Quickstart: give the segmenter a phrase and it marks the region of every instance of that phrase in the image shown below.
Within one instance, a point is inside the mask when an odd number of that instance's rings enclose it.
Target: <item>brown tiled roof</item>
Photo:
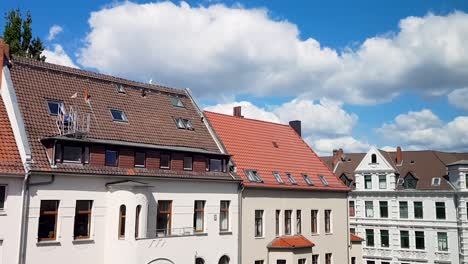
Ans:
[[[182,90],[132,81],[96,73],[23,58],[13,58],[10,70],[14,88],[17,96],[20,110],[24,119],[26,131],[32,152],[32,170],[54,170],[49,164],[44,146],[40,141],[45,138],[57,136],[59,132],[56,123],[56,117],[49,115],[47,105],[47,99],[64,101],[66,111],[71,106],[81,114],[91,114],[90,129],[87,139],[92,140],[106,140],[116,142],[132,144],[138,143],[203,153],[222,154],[216,143],[203,122],[199,112],[186,91]],[[113,122],[110,111],[111,108],[123,110],[128,119],[128,123]],[[177,116],[192,121],[194,130],[178,129],[174,120]],[[174,107],[169,99],[174,96],[179,96],[185,107]],[[114,173],[114,168],[94,168],[101,173]],[[126,93],[117,93],[116,84],[122,85]],[[87,92],[90,96],[89,105],[84,98]],[[75,172],[76,168],[58,168],[65,169]],[[84,173],[93,168],[81,168]],[[226,173],[220,173],[225,177],[232,178]],[[146,96],[141,96],[144,89]]]
[[[0,96],[0,177],[4,174],[24,174],[24,170],[15,140],[9,119],[2,99]]]
[[[315,246],[315,244],[303,236],[301,235],[296,235],[294,236],[284,236],[276,238],[268,245],[268,248],[283,249],[308,248],[312,248],[311,247]]]

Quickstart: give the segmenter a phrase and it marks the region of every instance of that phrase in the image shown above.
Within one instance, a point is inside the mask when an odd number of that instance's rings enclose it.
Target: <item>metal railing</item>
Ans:
[[[181,227],[183,228],[178,228],[158,229],[148,230],[145,238],[156,238],[171,237],[175,237],[192,236],[198,234],[202,234],[205,232],[196,230],[192,227]]]
[[[60,135],[72,136],[79,137],[85,137],[89,131],[90,127],[90,114],[86,113],[78,116],[78,112],[71,107],[70,108],[67,114],[62,109],[57,117],[57,125]]]

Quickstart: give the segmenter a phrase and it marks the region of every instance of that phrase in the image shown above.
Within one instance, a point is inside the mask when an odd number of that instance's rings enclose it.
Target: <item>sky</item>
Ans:
[[[232,114],[232,106],[241,105],[245,117],[283,123],[301,119],[304,140],[320,155],[330,155],[334,148],[343,148],[345,152],[365,152],[372,146],[393,151],[398,145],[405,149],[433,149],[445,151],[468,151],[468,2],[460,0],[435,1],[429,0],[399,1],[287,1],[273,0],[225,1],[128,1],[21,1],[9,0],[0,7],[2,15],[11,9],[30,10],[33,18],[33,33],[44,40],[46,61],[136,80],[191,90],[200,105],[206,110]],[[0,20],[0,28],[4,28],[4,20]]]

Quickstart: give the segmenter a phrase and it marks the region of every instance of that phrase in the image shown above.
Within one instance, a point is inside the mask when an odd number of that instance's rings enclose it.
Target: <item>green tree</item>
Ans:
[[[21,13],[19,9],[8,11],[8,13],[5,16],[6,21],[3,36],[4,41],[9,45],[10,49],[10,54],[18,56],[26,57],[31,58],[38,60],[45,61],[46,57],[41,55],[44,49],[42,41],[37,37],[33,39],[32,34],[32,30],[31,26],[32,22],[32,18],[30,12],[28,11],[24,20]]]

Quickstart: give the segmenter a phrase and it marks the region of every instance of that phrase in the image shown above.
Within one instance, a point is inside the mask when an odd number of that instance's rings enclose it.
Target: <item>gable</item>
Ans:
[[[377,149],[373,146],[366,154],[359,164],[356,169],[357,172],[382,171],[395,172],[395,170],[391,164],[387,159],[382,153],[382,152]]]

